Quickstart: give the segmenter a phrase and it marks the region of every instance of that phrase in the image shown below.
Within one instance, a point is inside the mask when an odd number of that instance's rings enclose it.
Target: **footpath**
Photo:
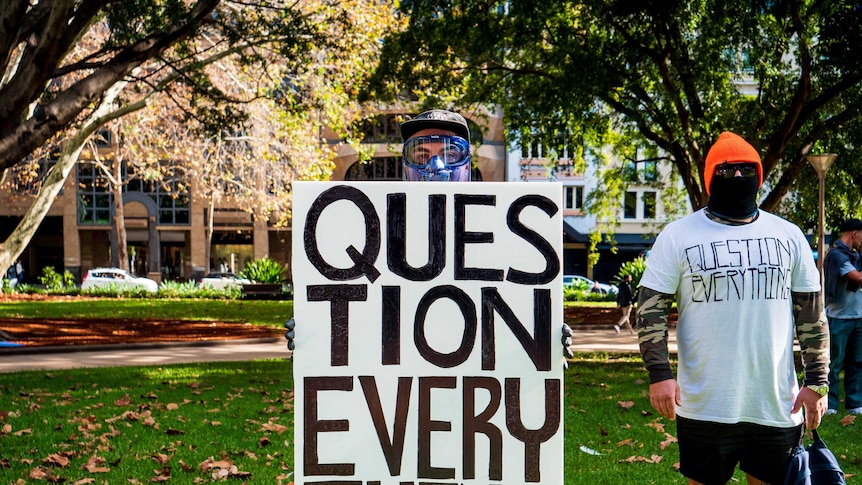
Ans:
[[[184,344],[167,343],[66,347],[0,348],[0,373],[15,372],[29,370],[48,370],[119,366],[154,366],[178,363],[227,361],[242,361],[264,359],[289,358],[291,354],[282,338],[269,339],[238,340]],[[619,334],[604,327],[600,329],[588,327],[574,329],[572,351],[577,352],[638,352],[637,336],[623,332]],[[669,346],[671,352],[676,352],[675,331],[671,329]]]

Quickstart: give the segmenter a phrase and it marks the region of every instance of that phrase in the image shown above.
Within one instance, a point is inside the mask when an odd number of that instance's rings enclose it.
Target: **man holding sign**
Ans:
[[[560,269],[562,237],[561,189],[559,184],[412,184],[376,183],[296,183],[294,190],[294,249],[293,263],[296,287],[295,309],[305,322],[294,368],[296,396],[296,483],[357,484],[562,483],[562,365],[552,342],[561,338],[562,304]],[[463,116],[435,109],[402,124],[405,180],[470,181],[469,131]]]

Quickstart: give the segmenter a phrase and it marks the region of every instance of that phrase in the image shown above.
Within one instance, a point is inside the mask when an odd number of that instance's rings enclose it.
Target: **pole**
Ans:
[[[817,248],[818,254],[817,267],[820,274],[820,279],[821,289],[824,288],[824,279],[823,264],[825,257],[825,246],[824,242],[825,234],[824,226],[825,212],[825,170],[818,170],[819,188],[818,219],[818,237]]]

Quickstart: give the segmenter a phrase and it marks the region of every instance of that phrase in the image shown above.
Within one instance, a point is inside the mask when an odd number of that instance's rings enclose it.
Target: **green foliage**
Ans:
[[[62,290],[75,287],[75,277],[70,271],[65,270],[63,274],[57,273],[52,266],[47,266],[43,269],[42,276],[38,277],[38,278],[43,285],[49,290]]]
[[[625,275],[632,275],[632,282],[631,284],[633,289],[638,287],[641,278],[646,268],[646,261],[644,257],[639,257],[635,259],[624,263],[620,268],[612,284],[618,285],[623,279]]]
[[[626,162],[659,161],[659,170],[669,178],[646,184],[663,188],[678,183],[685,189],[662,197],[668,220],[708,201],[701,176],[707,151],[721,131],[732,130],[747,139],[761,152],[767,182],[761,203],[766,210],[775,210],[786,195],[795,200],[796,181],[813,182],[804,154],[840,151],[846,163],[835,168],[858,174],[858,155],[842,154],[862,145],[862,63],[852,49],[862,43],[862,12],[850,2],[768,2],[755,5],[743,0],[691,2],[610,2],[594,0],[567,2],[501,2],[495,9],[478,0],[447,2],[416,0],[399,4],[409,19],[409,28],[386,39],[383,57],[369,93],[377,97],[411,93],[426,105],[457,106],[487,105],[502,108],[509,143],[539,141],[551,147],[563,136],[577,148],[575,159],[583,158],[598,168],[596,191],[588,197],[587,210],[597,218],[601,233],[616,226],[622,193],[633,181],[622,176]],[[841,202],[844,207],[853,207],[859,196],[857,191]],[[801,213],[809,229],[811,210]]]
[[[586,281],[577,279],[563,286],[563,291],[564,301],[575,301],[598,302],[609,301],[616,301],[616,296],[612,294],[604,294],[596,292],[592,292],[592,289]]]
[[[258,283],[263,283],[272,284],[283,283],[287,280],[286,275],[287,269],[280,263],[268,257],[254,260],[247,264],[246,268],[239,274],[242,277]]]

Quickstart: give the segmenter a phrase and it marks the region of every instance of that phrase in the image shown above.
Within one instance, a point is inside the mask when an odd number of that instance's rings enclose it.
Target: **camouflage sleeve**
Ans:
[[[800,345],[804,372],[803,385],[819,385],[828,384],[829,356],[829,333],[827,321],[819,292],[803,293],[792,292],[793,312],[796,335]]]
[[[669,359],[668,344],[668,317],[675,295],[661,293],[645,287],[640,287],[636,318],[636,326],[638,330],[639,349],[650,377],[650,384],[674,378]]]

